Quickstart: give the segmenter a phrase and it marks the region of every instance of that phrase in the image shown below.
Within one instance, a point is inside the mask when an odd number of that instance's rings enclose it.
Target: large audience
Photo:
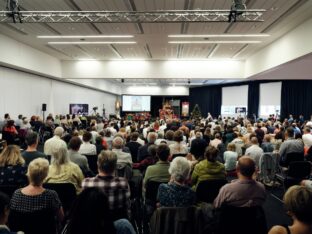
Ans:
[[[146,121],[138,121],[122,119],[108,119],[97,116],[90,117],[73,115],[49,115],[44,121],[38,116],[26,117],[20,114],[15,121],[6,113],[0,125],[2,135],[0,161],[0,233],[14,233],[18,231],[29,233],[58,233],[71,234],[90,233],[94,234],[113,233],[125,234],[142,233],[157,233],[161,228],[149,224],[149,220],[167,208],[176,208],[176,213],[193,206],[200,210],[203,217],[202,228],[207,233],[221,233],[217,210],[226,211],[225,207],[261,209],[266,200],[268,190],[279,187],[285,189],[284,201],[287,214],[293,219],[293,224],[288,226],[278,222],[271,230],[263,229],[271,234],[286,233],[312,234],[312,183],[310,179],[312,155],[312,120],[305,120],[301,114],[297,119],[292,115],[282,120],[273,115],[265,119],[249,119],[245,117],[236,117],[212,118],[211,114],[207,118],[197,119],[154,119]],[[52,220],[52,224],[32,225],[25,222],[16,222],[19,218],[26,219],[35,213]],[[66,204],[61,190],[52,190],[58,184],[66,184],[74,191],[70,205]],[[301,171],[300,166],[308,167],[308,175],[295,178],[292,175],[295,164],[299,167],[294,171]],[[241,233],[265,233],[255,228],[251,230],[247,227],[241,227]],[[284,180],[288,179],[287,183],[279,179],[278,173],[284,175]],[[171,214],[170,210],[166,218],[169,226]],[[174,233],[185,233],[181,230]],[[200,194],[204,191],[207,195]]]

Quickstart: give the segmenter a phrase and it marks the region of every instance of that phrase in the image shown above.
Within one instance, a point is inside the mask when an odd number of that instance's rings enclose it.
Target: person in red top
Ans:
[[[8,120],[7,123],[4,128],[3,131],[13,134],[17,135],[18,133],[14,125],[14,120]]]

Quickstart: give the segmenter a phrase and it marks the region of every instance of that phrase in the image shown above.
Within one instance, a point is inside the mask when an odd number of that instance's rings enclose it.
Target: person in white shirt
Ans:
[[[307,126],[304,130],[304,135],[302,137],[303,143],[304,141],[304,146],[308,148],[310,148],[312,145],[312,140],[311,129],[308,127]]]
[[[255,162],[258,169],[259,167],[259,161],[264,152],[263,153],[263,149],[259,147],[258,142],[258,141],[257,137],[252,137],[251,139],[251,143],[252,145],[246,149],[245,155],[246,155],[250,156]]]
[[[210,145],[216,148],[218,148],[218,146],[221,142],[222,143],[221,137],[220,133],[216,133],[215,135],[215,139],[211,141],[210,140]]]
[[[96,150],[96,146],[90,143],[91,139],[92,139],[92,135],[91,133],[86,131],[83,135],[83,139],[82,137],[83,142],[80,147],[79,151],[77,152],[83,155],[95,155],[97,154]]]
[[[118,137],[115,137],[112,143],[112,151],[116,153],[117,157],[117,164],[129,164],[127,165],[132,166],[133,161],[130,153],[123,152],[124,141],[121,137],[117,136]]]
[[[117,133],[117,131],[114,127],[114,123],[112,123],[114,122],[110,123],[110,127],[107,129],[111,132],[112,136],[115,136]]]
[[[63,146],[66,147],[67,147],[66,143],[60,138],[62,137],[64,133],[64,129],[61,127],[56,127],[54,131],[54,136],[46,141],[44,145],[44,154],[48,155],[52,155],[53,152]]]

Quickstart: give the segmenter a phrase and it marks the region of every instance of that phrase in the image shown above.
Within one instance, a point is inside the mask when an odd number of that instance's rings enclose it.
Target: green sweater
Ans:
[[[224,179],[226,179],[225,166],[221,163],[217,161],[215,162],[211,162],[205,159],[196,165],[192,174],[192,179],[193,189],[195,190],[199,182],[207,180]]]
[[[169,169],[170,163],[168,162],[163,162],[159,161],[154,165],[148,166],[146,171],[145,174],[143,182],[145,188],[146,183],[151,180],[152,181],[163,182],[167,183],[170,179]]]

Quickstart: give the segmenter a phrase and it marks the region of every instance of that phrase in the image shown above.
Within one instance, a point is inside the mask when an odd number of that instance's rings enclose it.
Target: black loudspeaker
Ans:
[[[48,105],[43,103],[42,106],[42,111],[46,111],[47,106]]]

